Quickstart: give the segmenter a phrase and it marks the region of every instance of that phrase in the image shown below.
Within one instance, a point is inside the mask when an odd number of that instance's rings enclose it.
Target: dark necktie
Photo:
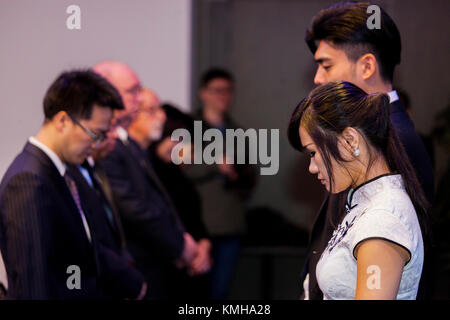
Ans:
[[[97,195],[101,201],[102,205],[105,210],[108,220],[114,229],[117,227],[115,222],[114,215],[114,214],[109,204],[109,201],[104,193],[100,180],[100,179],[96,173],[94,168],[86,161],[82,164],[82,167],[86,169],[91,179],[93,185],[92,186],[95,191],[96,191]]]
[[[73,199],[77,207],[82,220],[83,225],[87,235],[89,242],[91,242],[91,235],[88,223],[84,213],[82,209],[81,204],[79,193],[75,182],[73,179],[67,172],[64,174],[64,178],[69,189]]]

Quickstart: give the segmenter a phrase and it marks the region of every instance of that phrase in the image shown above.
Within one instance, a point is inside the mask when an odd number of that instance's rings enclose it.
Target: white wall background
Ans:
[[[191,20],[191,0],[39,0],[0,0],[0,91],[1,95],[0,110],[0,178],[17,153],[21,151],[26,139],[37,132],[43,120],[42,100],[47,88],[61,71],[72,68],[87,68],[105,59],[121,60],[130,65],[140,76],[143,85],[154,89],[164,101],[169,101],[186,110],[190,110]],[[66,8],[74,3],[81,8],[81,30],[69,30],[66,26],[66,20],[71,15],[66,13]]]
[[[123,61],[130,65],[139,75],[143,85],[154,89],[164,101],[169,101],[186,110],[190,110],[191,22],[191,0],[70,0],[0,0],[0,92],[1,96],[0,109],[0,177],[2,177],[12,160],[22,149],[27,138],[36,133],[43,121],[42,100],[46,90],[59,73],[66,69],[91,67],[102,60],[109,59]],[[67,6],[76,4],[81,8],[81,30],[69,30],[66,26],[66,20],[71,15],[66,13]],[[0,282],[5,277],[0,254]]]

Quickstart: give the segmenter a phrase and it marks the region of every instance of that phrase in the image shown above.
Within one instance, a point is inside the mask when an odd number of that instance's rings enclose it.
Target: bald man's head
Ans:
[[[135,118],[139,105],[142,100],[141,90],[142,92],[140,81],[136,73],[127,65],[121,62],[115,61],[103,61],[94,66],[93,70],[105,78],[117,89],[121,96],[125,107],[125,110],[117,112],[115,116],[115,122],[119,125],[127,128],[132,120]]]

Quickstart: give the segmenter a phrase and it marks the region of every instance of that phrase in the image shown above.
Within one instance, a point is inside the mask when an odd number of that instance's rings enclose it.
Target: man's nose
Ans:
[[[314,84],[317,85],[321,85],[327,82],[326,81],[326,80],[324,72],[320,67],[318,67],[314,78]]]

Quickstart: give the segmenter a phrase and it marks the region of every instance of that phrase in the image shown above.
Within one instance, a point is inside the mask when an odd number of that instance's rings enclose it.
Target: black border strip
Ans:
[[[355,250],[358,246],[361,243],[367,240],[371,240],[376,239],[384,240],[388,242],[392,243],[399,246],[403,248],[408,252],[410,257],[408,261],[405,263],[404,267],[411,261],[412,257],[411,251],[407,248],[399,243],[396,242],[392,240],[382,237],[369,237],[362,240],[361,240],[354,246],[352,254],[355,260],[357,261],[357,259],[355,255]]]

